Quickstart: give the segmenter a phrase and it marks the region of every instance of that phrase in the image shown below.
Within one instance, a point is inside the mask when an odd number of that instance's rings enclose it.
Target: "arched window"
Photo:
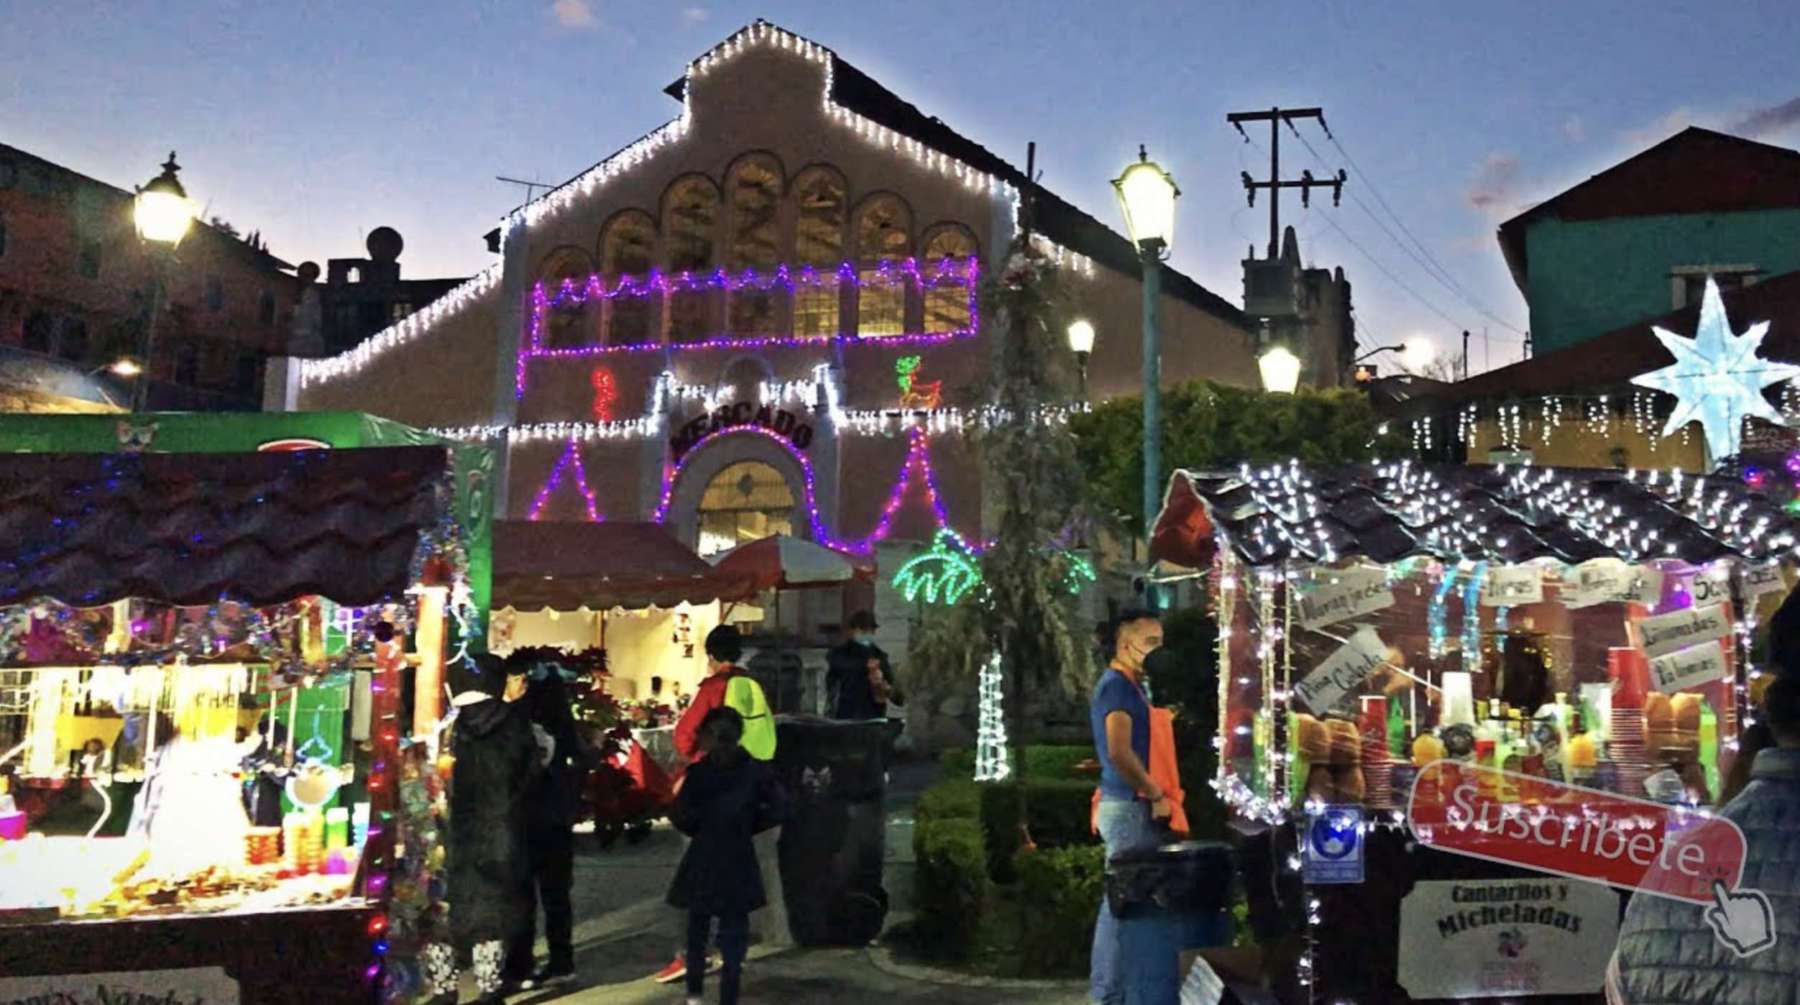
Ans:
[[[603,229],[601,241],[601,264],[609,287],[615,286],[623,276],[642,281],[654,267],[655,223],[649,214],[634,209],[615,215]],[[658,303],[652,296],[623,296],[610,299],[605,306],[605,328],[609,345],[632,345],[655,341],[657,337],[654,325]]]
[[[43,311],[35,311],[27,316],[23,329],[23,345],[25,349],[35,352],[45,354],[52,352],[56,329],[56,322],[51,315]]]
[[[929,231],[924,242],[922,270],[926,283],[938,282],[935,286],[927,285],[924,294],[924,330],[928,332],[949,332],[966,330],[971,324],[970,298],[972,291],[962,282],[937,279],[940,268],[952,271],[959,277],[964,274],[964,266],[978,254],[976,241],[969,229],[957,224],[943,224]]]
[[[258,305],[258,317],[259,323],[266,327],[274,325],[276,313],[276,302],[272,293],[266,289],[259,294]]]
[[[730,203],[730,234],[726,266],[734,275],[748,269],[765,276],[780,264],[781,228],[779,215],[783,183],[783,168],[774,157],[766,154],[753,154],[740,158],[727,175],[727,192]],[[778,299],[776,292],[746,291],[731,294],[728,327],[732,333],[767,334],[778,331]]]
[[[698,540],[696,550],[703,557],[719,553],[742,544],[776,534],[791,534],[793,530],[791,517],[796,504],[794,492],[779,470],[761,461],[740,461],[724,468],[708,482],[698,507]]]
[[[565,280],[578,290],[593,272],[591,257],[582,248],[564,245],[546,255],[537,271],[537,277],[552,305],[543,319],[543,326],[538,335],[538,344],[545,349],[573,348],[587,342],[586,305],[572,302],[556,305],[555,300]]]
[[[718,189],[705,176],[688,176],[673,183],[665,194],[663,202],[663,226],[667,244],[668,270],[672,275],[687,272],[709,274],[715,267],[715,247],[720,208]],[[711,324],[713,297],[706,291],[675,292],[669,299],[668,310],[669,337],[675,341],[687,341],[705,337]]]
[[[57,351],[63,358],[82,364],[88,356],[89,344],[87,324],[83,319],[71,317],[64,320]]]
[[[911,211],[896,195],[883,193],[866,198],[857,209],[855,228],[860,286],[858,296],[858,334],[864,337],[901,334],[905,331],[906,285],[897,269],[890,271],[891,282],[882,282],[879,265],[884,262],[898,264],[912,255]]]
[[[834,169],[820,166],[806,169],[797,178],[792,189],[796,203],[795,266],[812,266],[819,273],[820,285],[797,287],[794,300],[794,334],[802,336],[833,336],[839,331],[840,290],[835,271],[844,259],[845,229],[847,218],[847,186],[842,175]]]
[[[208,310],[215,312],[222,310],[224,305],[225,293],[222,281],[218,276],[210,276],[205,279],[203,294],[205,304]]]

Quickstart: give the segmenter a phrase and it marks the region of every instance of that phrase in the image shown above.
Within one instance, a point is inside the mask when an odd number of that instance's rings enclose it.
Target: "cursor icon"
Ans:
[[[1715,881],[1712,886],[1715,904],[1706,910],[1705,917],[1719,941],[1727,946],[1740,958],[1755,955],[1774,946],[1776,937],[1771,906],[1765,894],[1757,890],[1728,891],[1721,882]]]

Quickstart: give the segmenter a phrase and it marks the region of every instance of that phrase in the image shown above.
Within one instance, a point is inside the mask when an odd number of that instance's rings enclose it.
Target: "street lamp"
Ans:
[[[1172,177],[1157,164],[1149,161],[1144,147],[1140,144],[1139,161],[1129,165],[1113,183],[1123,213],[1128,236],[1138,250],[1141,264],[1143,365],[1143,502],[1145,542],[1148,548],[1160,506],[1160,294],[1161,264],[1172,244],[1175,201],[1180,193]]]
[[[1084,319],[1078,319],[1069,325],[1067,331],[1068,344],[1076,358],[1078,370],[1078,384],[1080,399],[1085,402],[1087,395],[1087,379],[1088,363],[1095,337],[1095,330],[1092,324]]]
[[[1257,361],[1264,389],[1272,393],[1291,394],[1297,389],[1302,365],[1301,360],[1284,345],[1275,344],[1263,352]]]
[[[136,361],[132,361],[133,377],[132,412],[143,411],[147,403],[149,380],[148,370],[153,359],[155,330],[167,292],[167,274],[176,247],[189,230],[196,212],[177,176],[179,167],[172,150],[159,175],[137,191],[134,201],[133,216],[136,230],[151,254],[153,279],[152,298],[144,325],[139,334]]]
[[[1430,364],[1436,352],[1429,339],[1415,338],[1400,344],[1378,347],[1356,358],[1352,364],[1361,363],[1383,352],[1396,352],[1401,354],[1403,367],[1409,370],[1419,370]]]

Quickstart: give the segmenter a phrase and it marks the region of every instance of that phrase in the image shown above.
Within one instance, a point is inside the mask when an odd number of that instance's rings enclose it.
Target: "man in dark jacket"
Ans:
[[[573,910],[571,900],[573,857],[573,828],[579,814],[580,795],[587,771],[592,767],[593,754],[579,736],[560,666],[540,663],[530,668],[531,683],[525,701],[538,742],[542,766],[527,796],[527,849],[535,896],[543,910],[548,959],[544,965],[533,967],[533,949],[536,933],[535,908],[527,911],[524,923],[509,948],[507,971],[522,976],[521,989],[541,988],[571,978],[575,972],[572,945]]]
[[[527,680],[522,667],[506,668],[497,657],[485,654],[474,658],[475,667],[457,666],[450,676],[457,711],[450,738],[454,757],[449,797],[448,898],[452,937],[459,946],[470,950],[482,1005],[499,1004],[508,976],[505,972],[506,943],[521,930],[531,910],[526,798],[538,758],[538,748],[526,710],[516,702],[525,694]],[[433,1004],[456,1002],[453,969],[445,986],[440,961],[427,960],[436,993]]]
[[[1740,891],[1715,890],[1716,904],[1705,906],[1640,894],[1634,895],[1621,926],[1616,957],[1617,989],[1630,1005],[1750,1005],[1793,1001],[1800,976],[1800,859],[1800,674],[1785,670],[1763,694],[1764,716],[1778,745],[1757,753],[1748,786],[1719,813],[1742,828],[1747,844]],[[1767,915],[1748,891],[1758,891],[1768,904]]]
[[[850,616],[846,641],[828,651],[827,691],[829,716],[835,719],[856,721],[885,718],[888,704],[903,704],[888,655],[874,643],[874,635],[877,625],[872,614],[864,609]]]

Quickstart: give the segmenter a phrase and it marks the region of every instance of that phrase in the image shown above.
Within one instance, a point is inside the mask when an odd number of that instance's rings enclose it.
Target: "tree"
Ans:
[[[1159,486],[1178,468],[1205,469],[1297,459],[1306,464],[1334,464],[1394,457],[1406,451],[1403,436],[1383,430],[1386,422],[1374,412],[1365,393],[1349,389],[1301,390],[1291,396],[1198,381],[1164,391]],[[1080,465],[1096,506],[1135,536],[1142,537],[1142,398],[1114,398],[1071,420]]]
[[[1015,241],[1001,270],[982,285],[982,308],[1000,334],[991,382],[983,394],[996,419],[975,440],[992,493],[996,533],[977,558],[981,584],[947,607],[929,607],[911,649],[913,665],[934,676],[971,685],[995,653],[1002,660],[1014,766],[1020,765],[1028,733],[1023,697],[1030,689],[1059,683],[1075,694],[1091,684],[1093,670],[1087,632],[1080,626],[1070,585],[1077,559],[1070,547],[1083,532],[1088,505],[1076,443],[1066,425],[1043,422],[1047,409],[1070,400],[1066,373],[1057,363],[1064,327],[1062,276],[1056,265],[1022,239]]]

